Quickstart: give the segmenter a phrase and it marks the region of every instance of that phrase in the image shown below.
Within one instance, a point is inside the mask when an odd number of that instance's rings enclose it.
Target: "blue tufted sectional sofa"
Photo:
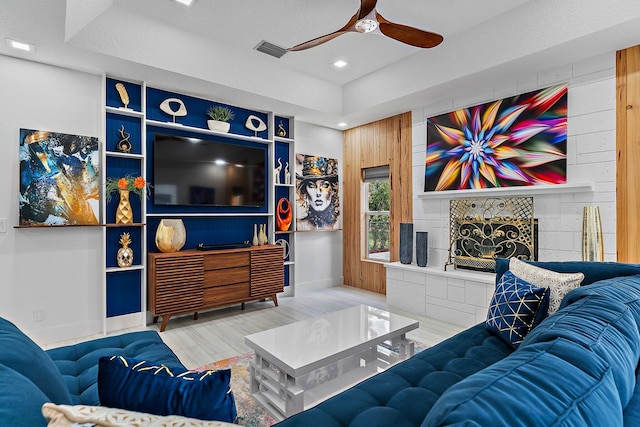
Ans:
[[[101,356],[122,356],[135,359],[150,360],[175,368],[184,369],[181,363],[169,347],[164,344],[156,331],[134,332],[112,337],[106,337],[69,346],[44,351],[12,323],[0,317],[0,426],[25,427],[47,426],[47,423],[41,412],[42,405],[46,402],[69,405],[99,405],[97,381],[99,360]]]
[[[496,426],[640,426],[640,373],[638,366],[640,355],[640,265],[616,263],[552,262],[534,262],[536,266],[563,273],[583,272],[585,276],[580,287],[568,293],[563,299],[559,310],[547,317],[527,335],[516,350],[488,329],[484,323],[476,325],[349,389],[308,410],[282,421],[277,427],[312,426],[316,427]],[[508,269],[508,260],[498,260],[496,282]]]

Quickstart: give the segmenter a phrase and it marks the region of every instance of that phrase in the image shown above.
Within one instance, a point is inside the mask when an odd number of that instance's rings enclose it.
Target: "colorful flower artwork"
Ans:
[[[20,168],[19,225],[24,226],[57,225],[83,225],[98,224],[100,195],[99,168],[100,153],[98,139],[94,137],[73,135],[41,130],[21,129],[19,153]]]
[[[427,119],[427,140],[424,191],[471,189],[566,183],[567,107],[567,85],[560,85],[459,110]]]

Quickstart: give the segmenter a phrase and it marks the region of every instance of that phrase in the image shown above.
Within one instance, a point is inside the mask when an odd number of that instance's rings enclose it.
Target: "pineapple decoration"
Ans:
[[[123,268],[130,267],[133,262],[133,250],[129,246],[131,242],[130,234],[128,233],[121,234],[119,242],[122,246],[117,253],[117,263],[119,267]]]

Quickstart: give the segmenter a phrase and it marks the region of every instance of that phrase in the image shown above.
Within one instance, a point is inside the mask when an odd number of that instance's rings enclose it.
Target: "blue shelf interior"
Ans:
[[[280,137],[287,138],[293,138],[291,134],[290,125],[290,119],[285,117],[275,116],[275,135]]]
[[[116,88],[116,83],[123,83],[129,97],[129,103],[126,107],[135,111],[142,112],[142,94],[141,85],[115,79],[107,78],[106,81],[106,106],[119,108],[124,106],[120,96]]]
[[[141,133],[141,123],[139,118],[119,115],[112,113],[107,113],[106,124],[106,146],[105,148],[107,151],[118,152],[117,144],[122,138],[120,131],[123,125],[124,127],[124,132],[129,134],[129,140],[132,146],[130,153],[133,154],[142,154]]]
[[[252,242],[253,234],[254,224],[267,224],[267,217],[226,216],[224,217],[181,217],[185,226],[186,234],[186,239],[185,246],[181,249],[195,249],[201,242],[206,245],[215,244],[240,243],[246,241]],[[155,234],[161,218],[157,217],[147,217],[147,230],[148,248],[150,252],[159,252],[155,244]]]
[[[113,227],[107,228],[106,233],[107,246],[105,265],[108,267],[118,267],[117,262],[117,252],[121,246],[119,242],[120,238],[123,233],[130,233],[131,244],[129,246],[133,251],[134,256],[133,265],[141,265],[143,261],[141,258],[141,254],[143,254],[141,236],[142,238],[142,227],[136,226],[124,226],[120,227]]]
[[[290,272],[290,266],[288,265],[284,267],[284,287],[289,286],[290,282],[289,280]]]
[[[140,312],[142,305],[141,286],[140,288],[142,270],[138,269],[123,269],[123,272],[112,273],[107,275],[106,290],[107,317],[111,317]]]
[[[134,158],[107,157],[106,163],[106,172],[107,178],[120,178],[127,175],[140,176],[142,171],[142,160]],[[107,202],[106,211],[106,223],[115,223],[116,209],[120,200],[119,195],[116,193],[111,195],[111,200]],[[142,223],[142,213],[140,196],[132,192],[130,194],[130,203],[133,210],[134,223]]]
[[[229,133],[239,135],[248,136],[252,136],[264,139],[268,139],[268,125],[269,121],[268,114],[225,104],[190,96],[175,93],[153,88],[147,88],[147,109],[146,113],[147,119],[163,122],[173,122],[174,117],[162,111],[159,107],[162,102],[170,98],[177,98],[183,102],[187,111],[187,115],[183,117],[176,117],[174,122],[184,125],[204,129],[208,129],[207,123],[208,117],[206,113],[210,107],[219,105],[224,107],[228,107],[234,114],[234,119],[230,121],[230,128]],[[263,123],[267,125],[266,129],[257,133],[251,129],[247,128],[245,124],[250,116],[258,117]],[[175,107],[172,111],[176,111]]]

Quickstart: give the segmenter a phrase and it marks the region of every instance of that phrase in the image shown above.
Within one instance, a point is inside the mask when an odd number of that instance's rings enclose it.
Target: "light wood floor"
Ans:
[[[430,346],[450,337],[465,328],[428,318],[392,309],[387,306],[385,296],[345,286],[340,286],[318,291],[302,293],[294,297],[279,297],[279,307],[274,307],[271,300],[245,304],[245,309],[241,310],[239,305],[217,310],[201,313],[198,320],[194,321],[191,315],[171,319],[165,331],[160,333],[163,340],[176,354],[187,368],[192,369],[216,361],[252,351],[244,342],[244,336],[322,314],[360,304],[365,304],[417,319],[420,323],[420,328],[407,334],[409,338]],[[159,323],[148,327],[159,330]]]

